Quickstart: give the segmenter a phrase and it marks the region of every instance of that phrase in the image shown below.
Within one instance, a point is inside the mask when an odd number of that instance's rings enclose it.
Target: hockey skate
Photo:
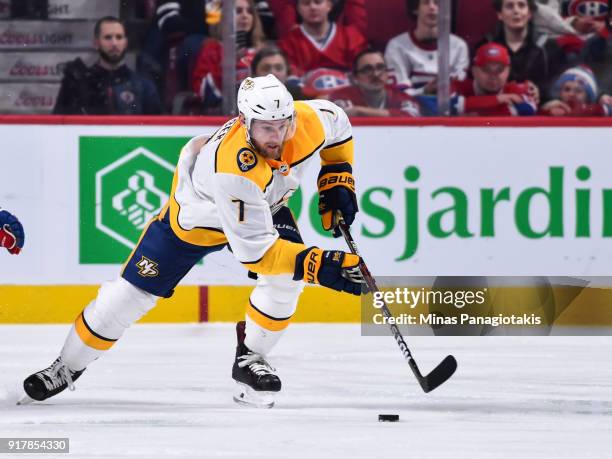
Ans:
[[[238,385],[237,390],[233,398],[235,402],[242,405],[260,408],[269,408],[273,407],[275,400],[274,395],[281,390],[281,382],[279,378],[275,373],[275,369],[271,367],[262,355],[253,352],[248,349],[244,343],[245,335],[245,321],[237,322],[236,330],[238,343],[236,350],[236,355],[232,371],[232,377]]]
[[[67,388],[74,390],[74,382],[80,377],[84,370],[78,371],[71,371],[59,356],[50,367],[33,374],[24,380],[23,386],[27,395],[17,402],[18,405],[23,405],[31,403],[35,401],[42,401],[58,394]]]

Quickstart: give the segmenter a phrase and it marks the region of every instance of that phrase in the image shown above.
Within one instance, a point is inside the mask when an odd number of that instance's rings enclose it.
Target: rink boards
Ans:
[[[612,159],[601,146],[612,144],[612,123],[602,121],[563,126],[539,119],[518,124],[492,119],[404,126],[355,126],[356,174],[360,212],[352,230],[372,272],[378,276],[606,276],[612,263],[612,197]],[[221,123],[221,119],[182,119],[140,120],[138,124],[124,119],[60,118],[66,124],[50,124],[51,118],[37,117],[27,124],[21,119],[5,117],[0,132],[5,146],[0,169],[0,205],[18,214],[26,229],[26,247],[18,258],[0,252],[0,323],[40,323],[69,322],[94,296],[99,284],[116,276],[144,226],[165,201],[181,144],[194,135],[213,132]],[[252,282],[228,251],[222,251],[195,267],[170,300],[164,300],[145,320],[155,322],[229,321],[241,316]],[[360,321],[359,301],[317,288],[306,288],[295,321],[354,322]],[[306,243],[327,248],[345,248],[344,241],[328,238],[320,228],[314,183],[317,172],[314,164],[290,203]],[[138,202],[127,184],[138,183],[147,190],[145,202]]]
[[[98,286],[0,286],[0,323],[72,323],[75,318],[89,302],[95,298]],[[143,318],[141,322],[146,323],[217,322],[233,322],[243,319],[245,309],[252,286],[212,286],[208,287],[188,286],[180,286],[170,299],[161,299],[156,307]],[[360,322],[360,300],[316,287],[307,287],[301,297],[300,304],[292,322]]]

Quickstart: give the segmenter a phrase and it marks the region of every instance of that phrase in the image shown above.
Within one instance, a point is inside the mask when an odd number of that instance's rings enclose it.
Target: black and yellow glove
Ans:
[[[361,260],[359,256],[341,251],[335,250],[323,250],[316,247],[311,247],[297,254],[295,272],[293,278],[295,280],[303,280],[309,283],[318,284],[338,291],[350,293],[356,295],[367,292],[367,288],[363,276],[359,267]]]
[[[352,166],[348,163],[332,164],[322,167],[317,180],[319,195],[319,213],[321,217],[323,228],[328,231],[334,230],[334,237],[339,237],[340,233],[337,227],[339,220],[339,216],[343,218],[345,223],[350,226],[353,222],[358,211],[357,201],[355,191],[355,182],[352,172]]]

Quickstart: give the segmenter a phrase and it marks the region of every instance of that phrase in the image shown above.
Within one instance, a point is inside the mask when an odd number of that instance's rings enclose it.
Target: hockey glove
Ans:
[[[19,254],[24,244],[25,238],[23,227],[16,217],[15,217],[7,211],[3,210],[0,213],[0,247],[5,247],[12,254]]]
[[[367,292],[367,288],[359,266],[361,259],[359,256],[335,250],[323,250],[316,247],[311,247],[297,254],[295,273],[293,277],[294,280],[303,280],[309,283],[318,284],[339,291],[350,293],[356,295]]]
[[[322,166],[317,182],[319,193],[319,213],[321,216],[323,228],[327,231],[334,230],[334,237],[339,237],[340,233],[337,227],[339,220],[339,215],[343,218],[346,224],[350,226],[353,222],[358,211],[358,207],[355,192],[355,181],[352,175],[352,168],[350,164],[346,163]]]

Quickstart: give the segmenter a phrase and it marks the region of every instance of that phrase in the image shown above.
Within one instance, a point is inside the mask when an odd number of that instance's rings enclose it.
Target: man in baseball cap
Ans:
[[[537,108],[535,103],[528,93],[528,87],[527,83],[508,82],[511,63],[509,52],[504,46],[496,43],[487,43],[478,49],[473,60],[472,71],[473,79],[453,82],[454,95],[457,96],[454,106],[458,115],[491,116],[516,116],[533,115]]]

